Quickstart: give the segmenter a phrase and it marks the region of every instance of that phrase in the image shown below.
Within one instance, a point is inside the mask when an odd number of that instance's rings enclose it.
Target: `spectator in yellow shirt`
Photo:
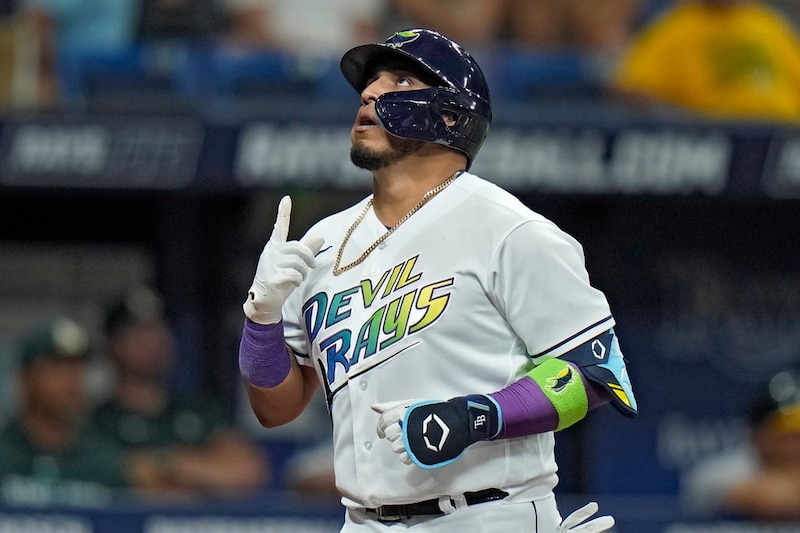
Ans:
[[[800,41],[793,25],[782,12],[759,0],[679,0],[645,27],[630,44],[610,82],[614,93],[630,103],[664,104],[684,109],[701,116],[719,119],[792,122],[800,120]]]

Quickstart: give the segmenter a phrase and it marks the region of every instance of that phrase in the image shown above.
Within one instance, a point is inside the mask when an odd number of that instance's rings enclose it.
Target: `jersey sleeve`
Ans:
[[[614,326],[614,321],[605,295],[591,285],[581,245],[551,222],[544,220],[526,221],[514,228],[500,244],[491,263],[489,284],[500,309],[515,332],[524,343],[529,355],[535,360],[542,357],[558,357]]]
[[[283,307],[284,338],[287,345],[291,350],[299,364],[309,366],[314,366],[310,356],[310,346],[304,325],[303,326],[302,304],[300,296],[301,291],[297,288],[287,299]]]

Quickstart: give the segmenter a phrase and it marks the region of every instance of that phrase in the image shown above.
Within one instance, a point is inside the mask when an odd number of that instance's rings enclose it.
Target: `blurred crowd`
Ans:
[[[266,450],[239,430],[213,399],[199,394],[180,394],[172,387],[177,353],[176,340],[159,294],[148,287],[134,287],[110,305],[105,318],[102,346],[91,346],[88,328],[69,316],[46,316],[20,335],[16,356],[17,409],[0,428],[0,502],[15,505],[58,505],[103,506],[124,497],[163,502],[187,502],[213,498],[242,497],[268,487],[271,474],[270,458]],[[90,366],[106,369],[107,387],[90,387]]]
[[[757,521],[774,522],[784,521],[795,522],[800,521],[800,373],[795,369],[786,369],[777,373],[756,387],[741,410],[747,425],[746,438],[731,448],[703,459],[685,474],[681,489],[681,495],[688,510],[706,516],[741,518]]]
[[[538,101],[551,97],[575,96],[623,105],[635,111],[729,119],[793,121],[800,119],[800,45],[797,34],[800,10],[793,0],[295,0],[4,0],[0,27],[2,102],[8,106],[50,110],[84,107],[97,94],[115,94],[124,106],[156,100],[166,94],[186,103],[203,101],[205,97],[228,99],[248,94],[257,99],[290,94],[325,98],[349,93],[337,70],[340,53],[358,43],[381,40],[399,29],[418,25],[435,29],[464,44],[485,67],[496,99]]]

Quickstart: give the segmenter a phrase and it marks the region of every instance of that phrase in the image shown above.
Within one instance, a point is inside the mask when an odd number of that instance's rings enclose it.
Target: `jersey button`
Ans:
[[[380,267],[376,266],[373,266],[370,270],[371,275],[376,275],[380,274],[381,271]]]
[[[363,381],[359,384],[359,388],[363,391],[367,389],[368,388],[368,384],[364,381]]]
[[[370,451],[372,447],[372,443],[369,441],[368,441],[364,443],[364,449],[368,451]]]

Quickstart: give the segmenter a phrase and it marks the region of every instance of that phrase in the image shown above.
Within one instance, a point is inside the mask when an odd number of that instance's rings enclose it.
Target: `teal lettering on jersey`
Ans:
[[[338,365],[346,373],[354,365],[422,330],[440,318],[447,307],[454,278],[450,278],[422,285],[418,284],[424,275],[413,271],[419,256],[415,256],[381,273],[376,283],[369,279],[361,280],[358,285],[330,295],[323,292],[315,294],[304,303],[303,310],[306,328],[310,341],[319,343],[319,348],[325,359],[328,384],[334,384]],[[366,320],[354,327],[347,327],[355,305],[362,306],[364,310],[374,310]]]

